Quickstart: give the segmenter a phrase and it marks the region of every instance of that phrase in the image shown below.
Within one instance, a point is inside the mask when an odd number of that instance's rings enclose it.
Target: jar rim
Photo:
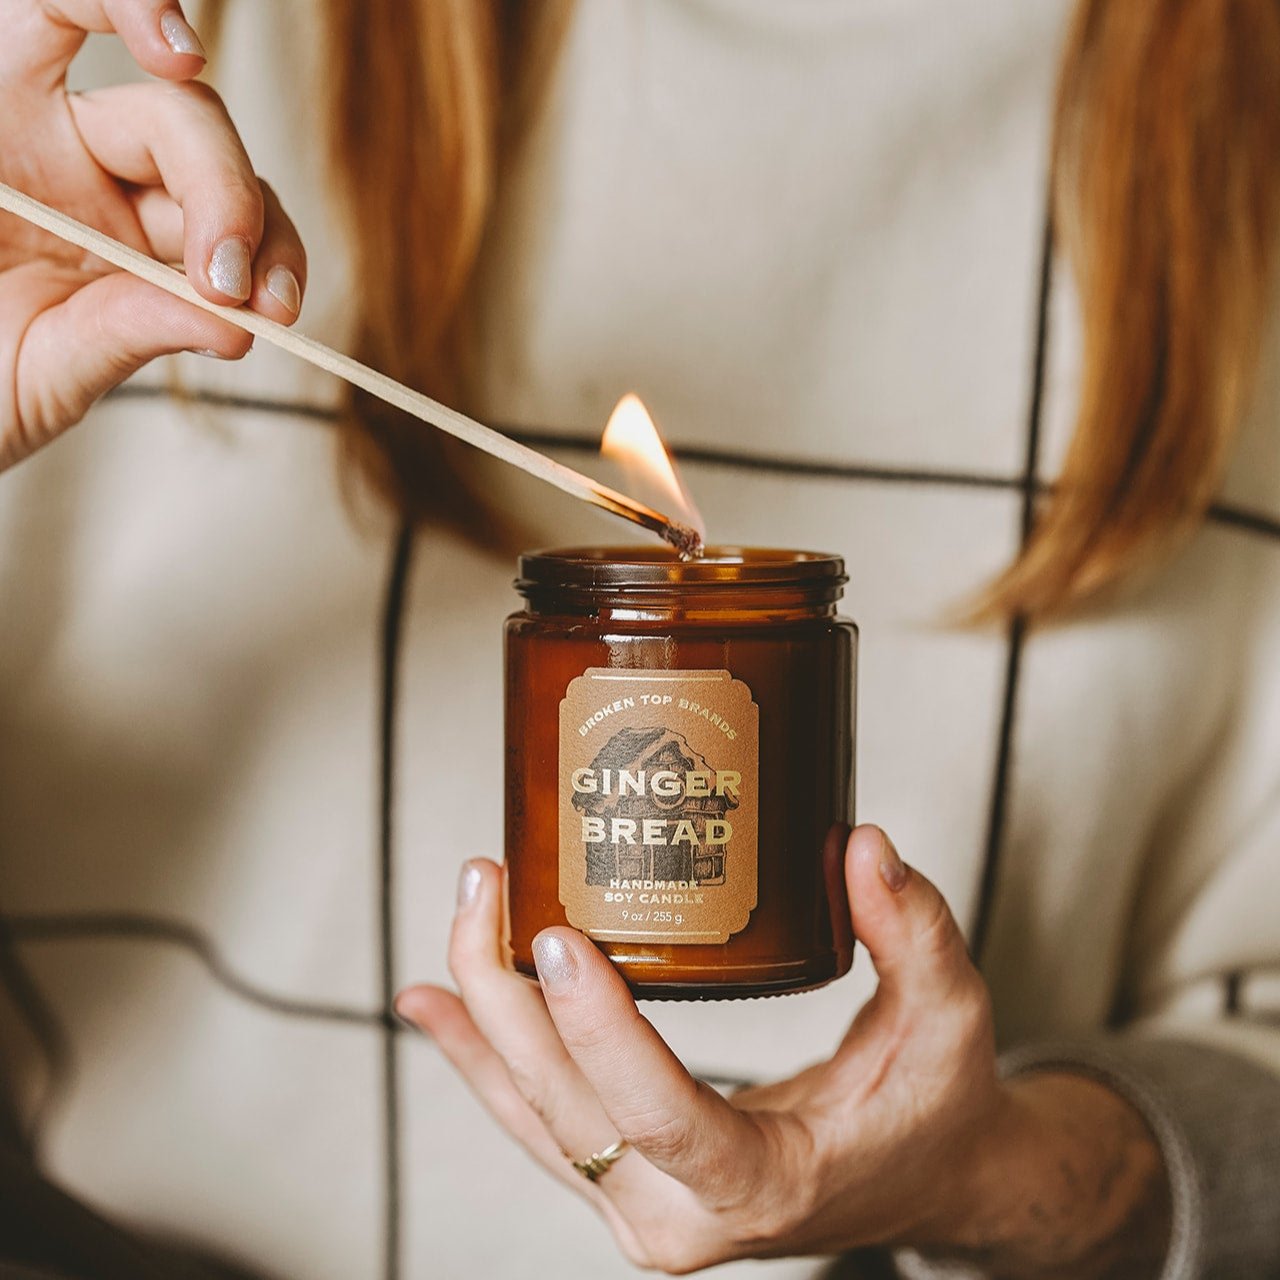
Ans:
[[[681,560],[671,547],[621,546],[556,548],[521,554],[516,589],[572,588],[617,591],[688,587],[703,589],[751,587],[816,586],[839,588],[848,581],[842,556],[819,552],[725,545],[708,547],[699,559]]]

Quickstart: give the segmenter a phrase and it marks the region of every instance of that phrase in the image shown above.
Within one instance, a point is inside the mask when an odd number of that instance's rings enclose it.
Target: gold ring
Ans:
[[[594,1154],[585,1160],[577,1160],[570,1158],[574,1168],[589,1181],[595,1183],[625,1154],[629,1147],[628,1141],[621,1138],[602,1151]]]

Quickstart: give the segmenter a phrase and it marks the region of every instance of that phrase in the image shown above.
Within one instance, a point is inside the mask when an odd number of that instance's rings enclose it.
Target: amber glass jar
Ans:
[[[702,559],[684,563],[665,549],[593,548],[525,554],[516,585],[526,605],[506,623],[506,853],[510,963],[520,972],[534,977],[531,940],[545,926],[569,924],[589,935],[614,962],[639,998],[706,998],[778,994],[817,987],[848,972],[853,954],[841,864],[842,834],[852,819],[856,627],[835,613],[846,578],[838,557],[791,551],[710,548]]]

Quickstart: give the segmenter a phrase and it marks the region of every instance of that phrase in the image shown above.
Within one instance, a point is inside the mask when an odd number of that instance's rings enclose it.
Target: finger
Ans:
[[[307,281],[307,262],[305,250],[295,226],[284,210],[274,190],[265,182],[260,182],[265,204],[265,226],[254,268],[254,287],[250,302],[253,309],[284,324],[294,324],[300,312]]]
[[[250,302],[252,308],[284,324],[292,324],[297,320],[307,282],[307,258],[296,230],[271,187],[261,182],[265,204],[265,225],[262,240],[254,265],[254,290]],[[181,261],[183,253],[184,226],[182,209],[161,187],[141,189],[134,197],[134,207],[153,256],[165,262]]]
[[[438,987],[423,985],[406,989],[395,999],[395,1012],[432,1037],[486,1110],[553,1176],[587,1198],[604,1217],[630,1256],[642,1257],[642,1242],[638,1239],[627,1215],[619,1211],[605,1194],[603,1184],[588,1181],[575,1170],[543,1123],[516,1088],[501,1058],[485,1038],[458,997]]]
[[[131,193],[131,199],[138,223],[143,231],[150,254],[157,259],[172,265],[182,263],[184,251],[184,214],[182,208],[162,186],[139,187]]]
[[[981,989],[981,980],[973,965],[960,930],[943,896],[929,880],[903,862],[891,841],[879,827],[866,825],[856,828],[848,839],[845,866],[853,930],[870,954],[880,980],[881,996],[917,1008],[934,1008],[964,992]]]
[[[434,986],[420,985],[401,992],[394,1003],[397,1014],[431,1036],[486,1110],[544,1166],[568,1186],[583,1181],[562,1154],[543,1123],[516,1088],[503,1061],[477,1027],[462,1001],[454,994]]]
[[[248,301],[254,290],[253,262],[263,238],[267,198],[221,100],[206,85],[143,85],[128,85],[71,98],[73,116],[86,146],[106,171],[130,183],[147,186],[162,185],[183,210],[183,260],[191,282],[210,300],[233,304]],[[278,226],[281,241],[297,240],[290,223]],[[298,243],[290,248],[295,257],[302,254]]]
[[[538,986],[505,967],[502,949],[501,914],[502,870],[489,860],[476,859],[464,865],[459,887],[459,905],[450,940],[449,965],[471,1018],[505,1063],[515,1085],[565,1151],[587,1155],[610,1145],[618,1136],[598,1099],[567,1051],[551,1019]]]
[[[584,936],[566,927],[545,930],[534,939],[534,955],[547,1004],[561,1039],[621,1135],[654,1165],[702,1194],[712,1197],[736,1177],[745,1175],[763,1155],[761,1132],[712,1088],[693,1078],[639,1010],[619,973]]]
[[[252,338],[221,320],[125,274],[115,273],[85,282],[85,277],[73,272],[55,274],[22,267],[5,275],[6,303],[16,315],[35,315],[20,332],[0,333],[0,354],[14,362],[17,421],[5,462],[14,461],[79,420],[99,397],[157,356],[184,350],[199,350],[228,359],[240,358],[251,346]]]
[[[5,0],[0,6],[0,20],[7,37],[0,47],[0,82],[51,87],[61,82],[68,65],[83,42],[85,32],[117,32],[135,60],[148,73],[167,80],[187,79],[198,74],[206,62],[205,50],[177,0],[45,0],[39,5],[26,0]]]

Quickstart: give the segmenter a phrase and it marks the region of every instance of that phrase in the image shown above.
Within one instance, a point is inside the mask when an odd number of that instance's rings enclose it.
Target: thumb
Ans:
[[[926,877],[905,864],[887,835],[877,826],[863,825],[851,832],[846,849],[845,870],[854,935],[867,948],[879,977],[881,997],[907,1005],[936,1007],[979,981],[960,930],[943,896]]]

